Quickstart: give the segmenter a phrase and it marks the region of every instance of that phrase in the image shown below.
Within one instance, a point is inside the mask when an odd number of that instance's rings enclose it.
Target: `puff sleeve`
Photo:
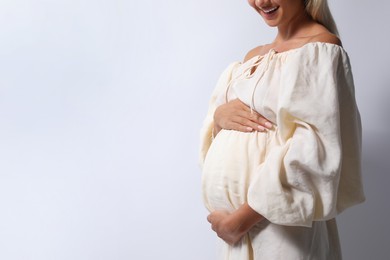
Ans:
[[[217,82],[216,86],[211,96],[207,113],[200,131],[200,153],[199,164],[201,168],[202,168],[208,150],[212,142],[212,134],[214,123],[214,113],[217,107],[222,103],[220,99],[226,93],[224,93],[232,77],[232,73],[235,67],[239,65],[239,62],[234,62],[229,65],[223,72],[219,78]]]
[[[313,221],[319,221],[331,219],[346,208],[363,201],[364,197],[361,180],[361,122],[354,95],[354,86],[348,56],[340,46],[329,44],[319,45],[291,54],[282,69],[276,116],[278,145],[271,148],[264,162],[259,165],[255,176],[248,190],[248,203],[253,209],[273,223],[292,226],[311,226]]]

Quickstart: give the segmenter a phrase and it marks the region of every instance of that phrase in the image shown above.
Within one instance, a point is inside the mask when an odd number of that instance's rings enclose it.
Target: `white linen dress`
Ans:
[[[202,169],[202,189],[205,206],[211,212],[215,210],[233,211],[246,202],[266,219],[256,225],[236,246],[231,246],[221,240],[221,259],[254,260],[324,259],[341,260],[341,254],[335,217],[345,209],[364,200],[361,178],[361,122],[354,95],[354,85],[348,56],[342,47],[330,43],[312,42],[299,48],[280,53],[270,50],[266,55],[256,56],[245,62],[234,62],[223,72],[212,95],[208,112],[201,131],[201,141],[200,162]],[[272,122],[275,128],[264,132],[254,132],[248,133],[231,130],[221,130],[216,137],[212,139],[213,115],[216,107],[236,97]]]

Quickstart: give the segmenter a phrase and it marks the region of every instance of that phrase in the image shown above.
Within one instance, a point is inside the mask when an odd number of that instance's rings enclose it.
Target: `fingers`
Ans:
[[[263,116],[255,111],[251,111],[249,108],[249,111],[243,112],[246,114],[242,115],[242,116],[247,118],[261,125],[266,128],[271,129],[272,127],[272,123],[271,123]]]
[[[272,129],[273,125],[266,120],[258,120],[262,122],[260,123],[259,123],[253,119],[249,119],[245,117],[237,116],[233,117],[232,116],[232,121],[226,123],[226,127],[224,127],[225,129],[234,130],[242,132],[249,132],[258,131],[263,132],[267,130],[268,129]]]
[[[227,243],[232,245],[236,243],[241,239],[242,235],[232,233],[229,229],[223,228],[223,226],[221,226],[221,217],[226,216],[227,213],[219,211],[215,211],[213,212],[207,216],[207,220],[211,225],[211,229],[216,233],[219,238],[223,239]]]
[[[207,217],[207,221],[211,224],[211,228],[215,233],[216,231],[216,226],[213,222],[213,218],[212,214],[209,214]]]
[[[235,120],[242,125],[247,126],[257,131],[264,131],[268,129],[272,129],[273,127],[272,123],[271,123],[260,115],[258,114],[254,114],[243,112],[241,112],[239,117],[236,117]]]
[[[215,125],[223,129],[240,131],[241,132],[264,131],[268,129],[272,129],[273,127],[272,123],[270,122],[260,114],[255,111],[253,111],[244,103],[240,99],[236,99],[218,107],[214,114],[214,119]]]
[[[264,127],[249,119],[244,117],[236,116],[234,119],[235,124],[233,130],[236,130],[244,132],[261,131],[261,132],[266,130],[265,129]]]
[[[257,130],[263,131],[266,129],[271,129],[273,128],[273,124],[266,119],[265,117],[253,110],[240,100],[236,99],[230,102],[234,103],[237,107],[241,108],[237,111],[237,114],[243,118],[238,122],[240,123],[247,126]]]
[[[254,131],[255,128],[249,127],[251,126],[244,125],[240,123],[239,123],[234,122],[230,123],[230,129],[233,130],[241,132],[250,132]]]
[[[273,124],[271,123],[265,118],[262,115],[258,114],[256,116],[256,121],[262,126],[268,129],[272,129],[273,128]]]

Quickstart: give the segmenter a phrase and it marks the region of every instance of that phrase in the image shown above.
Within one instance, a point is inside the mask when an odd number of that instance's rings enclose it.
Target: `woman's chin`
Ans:
[[[270,27],[277,27],[278,25],[278,23],[274,21],[265,20],[264,18],[264,22]]]

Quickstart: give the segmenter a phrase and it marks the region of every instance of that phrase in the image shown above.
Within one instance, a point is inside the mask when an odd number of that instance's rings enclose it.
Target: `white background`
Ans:
[[[201,199],[200,184],[200,171],[197,164],[198,132],[207,107],[208,99],[220,73],[231,61],[241,60],[249,49],[272,40],[276,31],[267,27],[245,1],[199,0],[131,1],[115,0],[0,0],[0,259],[9,260],[90,260],[153,259],[185,260],[213,259],[215,254],[215,237],[209,228]],[[376,1],[374,6],[366,1],[346,0],[330,2],[344,45],[350,56],[355,77],[356,93],[362,116],[364,129],[364,177],[367,202],[349,210],[339,217],[339,226],[345,260],[385,259],[388,255],[390,211],[387,188],[390,184],[389,81],[389,36],[387,28],[390,4],[383,0]]]

